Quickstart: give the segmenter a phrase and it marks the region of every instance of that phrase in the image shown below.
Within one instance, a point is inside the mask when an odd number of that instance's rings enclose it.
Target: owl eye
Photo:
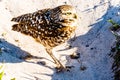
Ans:
[[[71,12],[67,12],[68,15],[73,14]]]
[[[71,15],[73,13],[70,12],[66,12],[68,13],[63,13],[63,15]]]
[[[66,13],[61,13],[64,15],[66,15]]]

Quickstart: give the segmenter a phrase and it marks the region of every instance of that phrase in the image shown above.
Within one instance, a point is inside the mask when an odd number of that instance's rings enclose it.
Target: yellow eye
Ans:
[[[71,12],[67,12],[68,15],[73,14]]]
[[[68,13],[61,13],[64,15],[71,15],[73,13],[70,12],[66,12]]]

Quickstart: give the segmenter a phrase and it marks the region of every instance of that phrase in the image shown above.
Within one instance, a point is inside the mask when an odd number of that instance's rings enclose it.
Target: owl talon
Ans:
[[[64,66],[66,67],[61,66],[57,66],[56,68],[57,72],[56,70],[57,73],[65,71],[69,71],[70,73],[71,68],[75,67],[73,66]]]
[[[62,66],[58,66],[56,67],[56,71],[57,73],[61,72],[66,71],[66,68]]]

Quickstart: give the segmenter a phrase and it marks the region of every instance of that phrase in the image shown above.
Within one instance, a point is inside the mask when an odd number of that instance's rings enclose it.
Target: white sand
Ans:
[[[115,40],[115,38],[111,33],[108,27],[112,25],[106,21],[110,18],[111,18],[117,22],[118,22],[120,17],[119,6],[120,1],[118,0],[0,0],[0,38],[5,39],[5,42],[3,39],[0,44],[0,48],[3,48],[2,53],[0,56],[0,62],[4,61],[5,68],[4,69],[5,74],[3,78],[3,80],[9,80],[14,77],[18,80],[113,80],[112,78],[113,74],[111,69],[112,63],[112,59],[107,55],[110,53],[110,49],[113,44]],[[79,23],[76,31],[77,39],[72,43],[73,48],[69,50],[66,50],[57,52],[57,50],[65,49],[67,44],[68,43],[59,46],[54,49],[55,56],[65,65],[73,65],[76,66],[70,70],[72,71],[68,72],[56,73],[54,68],[55,66],[50,57],[45,51],[43,46],[35,41],[33,38],[11,30],[11,25],[12,27],[13,22],[10,21],[12,18],[23,14],[33,12],[40,9],[48,8],[52,8],[62,4],[66,4],[65,3],[72,5],[76,8],[79,18]],[[29,62],[21,60],[18,57],[25,55],[27,52],[32,54],[33,55],[39,57],[43,59],[35,59],[29,60]],[[76,60],[72,60],[67,56],[75,52],[81,53],[80,54],[81,58],[79,59],[80,63]],[[36,63],[40,61],[44,61],[46,62],[46,66],[41,65]],[[85,66],[86,70],[83,71],[79,69],[81,66]],[[14,41],[18,39],[18,42]],[[87,48],[86,45],[90,45]]]

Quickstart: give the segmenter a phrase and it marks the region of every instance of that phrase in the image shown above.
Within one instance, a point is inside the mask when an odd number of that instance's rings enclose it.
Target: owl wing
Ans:
[[[39,35],[43,35],[45,30],[46,30],[47,26],[46,25],[46,21],[44,16],[45,14],[49,9],[42,9],[44,10],[40,10],[33,13],[30,13],[19,16],[12,19],[11,21],[17,22],[17,24],[15,24],[12,26],[12,30],[20,32],[24,34],[30,35],[34,37],[35,38]]]
[[[44,10],[40,10],[33,13],[31,13],[25,14],[11,19],[13,20],[10,20],[15,22],[28,24],[29,22],[31,25],[32,21],[33,23],[38,20],[40,21],[41,20],[42,22],[42,15],[47,11],[51,9],[42,9]]]

